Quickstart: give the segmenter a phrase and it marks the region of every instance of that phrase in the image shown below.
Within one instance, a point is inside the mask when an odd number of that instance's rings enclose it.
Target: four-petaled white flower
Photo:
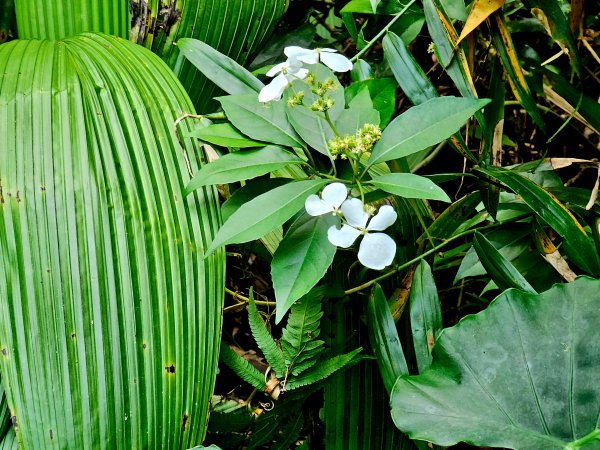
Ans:
[[[302,63],[289,58],[288,61],[275,65],[265,74],[270,77],[275,77],[269,84],[262,88],[259,94],[259,102],[266,102],[280,99],[286,87],[295,79],[304,79],[308,74],[308,69],[302,67]]]
[[[312,216],[319,216],[330,212],[335,215],[339,215],[341,206],[347,198],[347,189],[344,184],[337,182],[327,185],[323,190],[320,197],[314,194],[308,197],[305,202],[305,208],[308,214]]]
[[[284,49],[284,53],[288,57],[287,61],[276,65],[265,74],[269,77],[275,77],[269,84],[262,88],[259,94],[259,102],[266,102],[274,100],[279,100],[287,86],[295,79],[305,79],[309,72],[308,69],[304,68],[302,64],[307,64],[312,65],[321,62],[334,71],[339,72],[345,72],[351,70],[353,65],[350,60],[333,49],[328,48],[306,49],[296,46],[289,46]]]
[[[352,198],[345,201],[340,208],[347,222],[339,229],[333,225],[328,231],[328,240],[336,246],[344,248],[350,247],[360,235],[364,235],[359,245],[358,258],[362,265],[372,269],[380,270],[391,264],[396,252],[396,245],[393,239],[384,233],[378,233],[373,231],[383,231],[395,222],[397,214],[391,206],[387,205],[382,206],[376,215],[369,220],[369,215],[365,210],[362,201],[356,198]]]
[[[288,61],[300,61],[306,64],[314,64],[321,62],[335,72],[345,72],[351,70],[353,66],[352,62],[348,58],[336,52],[337,50],[328,48],[306,49],[296,46],[289,46],[284,49],[284,54],[289,57]]]

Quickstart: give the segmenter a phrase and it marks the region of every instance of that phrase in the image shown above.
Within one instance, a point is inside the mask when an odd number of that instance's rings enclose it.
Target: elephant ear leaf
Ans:
[[[396,383],[391,395],[392,415],[396,426],[413,438],[447,446],[462,441],[481,446],[502,447],[524,450],[545,449],[577,449],[593,443],[589,448],[598,448],[600,436],[598,421],[600,390],[596,376],[600,368],[600,312],[597,303],[600,280],[582,277],[571,283],[558,285],[539,295],[510,289],[504,292],[484,312],[466,317],[455,326],[443,331],[433,350],[433,365],[420,376],[402,376]]]

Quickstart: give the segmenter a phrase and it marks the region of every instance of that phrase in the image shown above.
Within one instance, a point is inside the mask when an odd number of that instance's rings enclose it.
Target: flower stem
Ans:
[[[366,44],[364,48],[351,59],[352,62],[356,62],[363,55],[385,34],[389,31],[389,30],[399,19],[417,0],[411,0],[401,11],[397,13],[385,27],[373,38]]]
[[[447,239],[438,245],[426,251],[420,255],[400,265],[395,267],[389,271],[363,284],[345,291],[344,294],[349,295],[368,288],[374,284],[389,277],[394,274],[406,269],[416,263],[430,255],[435,253],[450,243],[461,238],[475,233],[483,229],[495,228],[504,225],[510,221],[504,221],[506,222],[497,223],[465,231]]]

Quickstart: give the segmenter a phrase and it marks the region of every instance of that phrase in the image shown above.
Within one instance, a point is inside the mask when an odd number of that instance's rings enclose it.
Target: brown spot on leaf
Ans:
[[[2,348],[1,353],[2,351],[2,355],[6,356],[4,357],[8,356],[8,350],[6,348]]]
[[[430,354],[431,352],[435,342],[435,339],[432,332],[428,330],[427,335],[427,343]]]
[[[186,414],[183,415],[182,424],[182,429],[185,430],[188,424],[188,422],[189,416]]]
[[[50,428],[49,433],[50,440],[53,440],[54,434],[53,435],[53,430],[51,429]]]
[[[175,367],[172,363],[170,366],[166,366],[165,369],[167,373],[175,374]]]

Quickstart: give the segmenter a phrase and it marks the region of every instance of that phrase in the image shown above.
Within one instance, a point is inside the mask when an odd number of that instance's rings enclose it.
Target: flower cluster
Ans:
[[[352,69],[352,62],[344,56],[339,54],[334,49],[324,48],[311,50],[296,46],[285,47],[284,53],[288,57],[287,61],[276,65],[269,70],[266,75],[274,79],[259,92],[259,102],[265,102],[281,99],[284,90],[288,87],[291,82],[297,79],[302,80],[306,78],[310,78],[309,71],[304,65],[312,65],[321,62],[332,70],[338,72],[345,72]],[[327,89],[327,86],[321,86],[316,89]]]
[[[396,244],[392,238],[386,234],[378,232],[384,230],[393,224],[397,218],[397,214],[391,206],[383,205],[373,217],[365,210],[365,206],[359,198],[348,198],[347,188],[341,183],[332,183],[324,188],[320,197],[316,195],[309,196],[306,200],[305,207],[308,214],[315,216],[331,213],[341,218],[344,223],[340,229],[335,226],[330,227],[328,231],[328,240],[334,245],[344,248],[351,247],[359,236],[363,236],[359,246],[358,259],[366,267],[377,270],[381,270],[392,263],[396,252]]]
[[[339,155],[341,159],[347,159],[347,157],[355,155],[359,157],[363,155],[369,156],[372,149],[375,144],[381,137],[381,130],[378,125],[370,124],[366,124],[354,135],[347,135],[343,137],[338,136],[331,140],[328,144],[331,155],[335,158]]]

